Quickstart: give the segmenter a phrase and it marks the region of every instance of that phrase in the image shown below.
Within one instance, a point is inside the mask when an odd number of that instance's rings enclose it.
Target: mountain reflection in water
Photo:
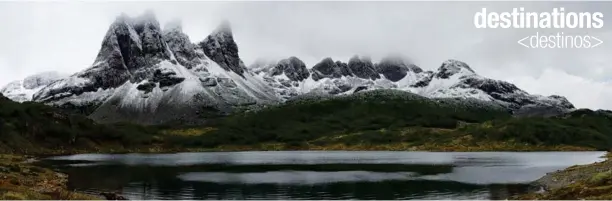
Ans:
[[[50,158],[41,162],[56,167],[69,175],[69,188],[90,193],[97,193],[101,191],[117,191],[131,199],[386,199],[507,199],[509,196],[526,192],[528,183],[550,172],[578,164],[586,164],[599,161],[604,152],[531,152],[527,153],[511,152],[448,153],[442,152],[331,152],[317,151],[313,152],[298,151],[294,152],[230,152],[208,153],[152,154],[104,155],[76,155]]]

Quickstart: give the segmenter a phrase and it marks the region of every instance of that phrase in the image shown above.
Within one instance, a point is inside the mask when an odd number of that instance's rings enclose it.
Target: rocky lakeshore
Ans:
[[[532,183],[534,191],[528,194],[515,197],[516,199],[531,200],[608,200],[612,199],[612,160],[610,160],[611,154],[608,153],[604,161],[586,165],[580,165],[572,166],[563,170],[550,173]]]
[[[32,164],[33,159],[25,156],[9,155],[0,155],[0,199],[5,200],[100,200],[104,198],[71,191],[67,189],[68,175],[54,171],[50,169],[40,167]]]
[[[68,176],[55,170],[50,169],[43,167],[37,165],[34,158],[21,155],[0,155],[0,199],[9,200],[39,200],[43,199],[70,200],[113,200],[126,199],[118,194],[105,192],[99,196],[80,193],[69,190],[67,186]],[[550,173],[532,183],[533,188],[531,193],[526,194],[513,197],[510,199],[525,200],[564,200],[568,199],[575,200],[579,199],[594,200],[599,200],[612,199],[612,161],[606,159],[605,161],[595,163],[587,165],[580,165],[572,166],[566,169]]]

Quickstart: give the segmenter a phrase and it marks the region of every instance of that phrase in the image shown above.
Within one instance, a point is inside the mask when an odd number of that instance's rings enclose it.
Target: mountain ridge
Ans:
[[[9,83],[0,89],[0,93],[12,100],[18,102],[23,102],[32,100],[35,93],[36,93],[45,86],[55,81],[69,76],[53,71],[48,71],[34,74],[24,78],[23,80],[19,80],[13,81]]]
[[[86,113],[93,119],[100,122],[128,121],[146,124],[160,124],[174,121],[200,123],[207,120],[201,116],[205,113],[229,113],[239,109],[273,105],[300,96],[343,95],[378,89],[394,89],[409,92],[429,98],[473,98],[502,105],[512,111],[522,111],[521,114],[529,115],[534,107],[555,113],[568,111],[575,108],[566,98],[554,95],[550,96],[531,95],[508,82],[486,78],[476,74],[468,64],[453,59],[445,60],[436,71],[425,71],[408,60],[399,56],[388,56],[375,63],[370,57],[355,55],[345,62],[326,57],[310,68],[296,56],[272,62],[259,62],[247,67],[240,58],[238,46],[235,42],[230,24],[226,20],[201,42],[192,42],[182,30],[181,21],[173,21],[162,28],[152,12],[146,12],[133,18],[122,13],[110,26],[102,41],[99,53],[91,66],[71,76],[54,80],[32,92],[30,100],[60,107],[78,108]],[[5,93],[19,93],[20,89],[16,89]],[[29,101],[27,97],[19,100]]]
[[[322,91],[332,94],[345,94],[374,89],[396,89],[410,92],[432,98],[473,98],[481,100],[497,102],[513,110],[518,110],[533,107],[554,107],[560,110],[569,110],[575,107],[564,97],[556,95],[547,96],[535,95],[530,94],[520,89],[513,84],[505,81],[496,80],[480,76],[466,63],[453,59],[445,60],[436,71],[425,71],[416,65],[411,63],[406,59],[394,57],[385,57],[378,63],[373,63],[366,57],[362,58],[354,55],[347,63],[340,61],[335,61],[331,58],[325,58],[311,68],[300,67],[300,71],[307,71],[311,76],[306,79],[296,80],[290,76],[279,74],[278,69],[282,64],[258,63],[251,67],[265,80],[276,89],[279,96],[287,98],[295,95],[291,94],[304,94],[314,91]],[[293,63],[304,63],[299,60]],[[283,69],[297,69],[295,67]],[[294,72],[283,72],[290,74]]]
[[[235,107],[272,103],[278,101],[266,85],[253,77],[252,73],[243,71],[244,65],[238,56],[237,47],[226,25],[222,25],[201,43],[192,43],[176,23],[171,29],[162,30],[153,13],[146,14],[132,18],[120,15],[110,27],[102,43],[99,54],[92,66],[68,78],[57,81],[47,86],[34,95],[34,101],[59,106],[95,107],[89,117],[101,122],[132,121],[147,124],[157,124],[181,118],[185,120],[197,120],[204,108],[213,108],[222,113],[231,111]]]

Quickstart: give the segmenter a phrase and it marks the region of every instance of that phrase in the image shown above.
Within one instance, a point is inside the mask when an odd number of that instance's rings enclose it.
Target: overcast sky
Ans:
[[[184,30],[194,42],[202,40],[224,19],[229,20],[239,47],[240,55],[247,65],[259,58],[280,58],[297,55],[310,66],[325,57],[344,60],[355,54],[372,56],[375,60],[386,54],[399,53],[410,58],[418,65],[427,70],[435,70],[444,60],[453,58],[467,62],[479,75],[508,81],[531,93],[547,95],[556,94],[565,96],[578,107],[612,109],[612,25],[605,21],[612,16],[612,2],[585,2],[579,3],[557,2],[399,2],[170,2],[80,2],[0,2],[0,85],[41,71],[56,71],[71,74],[86,68],[91,65],[100,47],[101,41],[109,26],[120,13],[136,16],[147,10],[154,10],[161,24],[177,19],[182,21]],[[528,11],[551,11],[556,7],[564,7],[567,12],[603,12],[604,27],[600,29],[547,30],[527,29],[477,29],[474,25],[474,15],[484,7],[489,11],[504,12],[523,6]],[[562,31],[567,35],[592,35],[604,41],[599,47],[588,49],[529,49],[517,44],[518,40],[538,32],[548,34]]]

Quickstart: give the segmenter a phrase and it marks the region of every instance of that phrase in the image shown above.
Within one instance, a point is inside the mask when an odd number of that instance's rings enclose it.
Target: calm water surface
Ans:
[[[562,169],[574,165],[591,163],[602,160],[603,152],[479,152],[475,153],[449,152],[401,152],[367,151],[352,152],[342,151],[284,151],[280,152],[228,152],[161,154],[88,154],[52,157],[41,161],[69,174],[69,187],[75,190],[95,194],[102,191],[116,191],[131,199],[506,199],[511,195],[526,192],[528,183],[550,172]]]

